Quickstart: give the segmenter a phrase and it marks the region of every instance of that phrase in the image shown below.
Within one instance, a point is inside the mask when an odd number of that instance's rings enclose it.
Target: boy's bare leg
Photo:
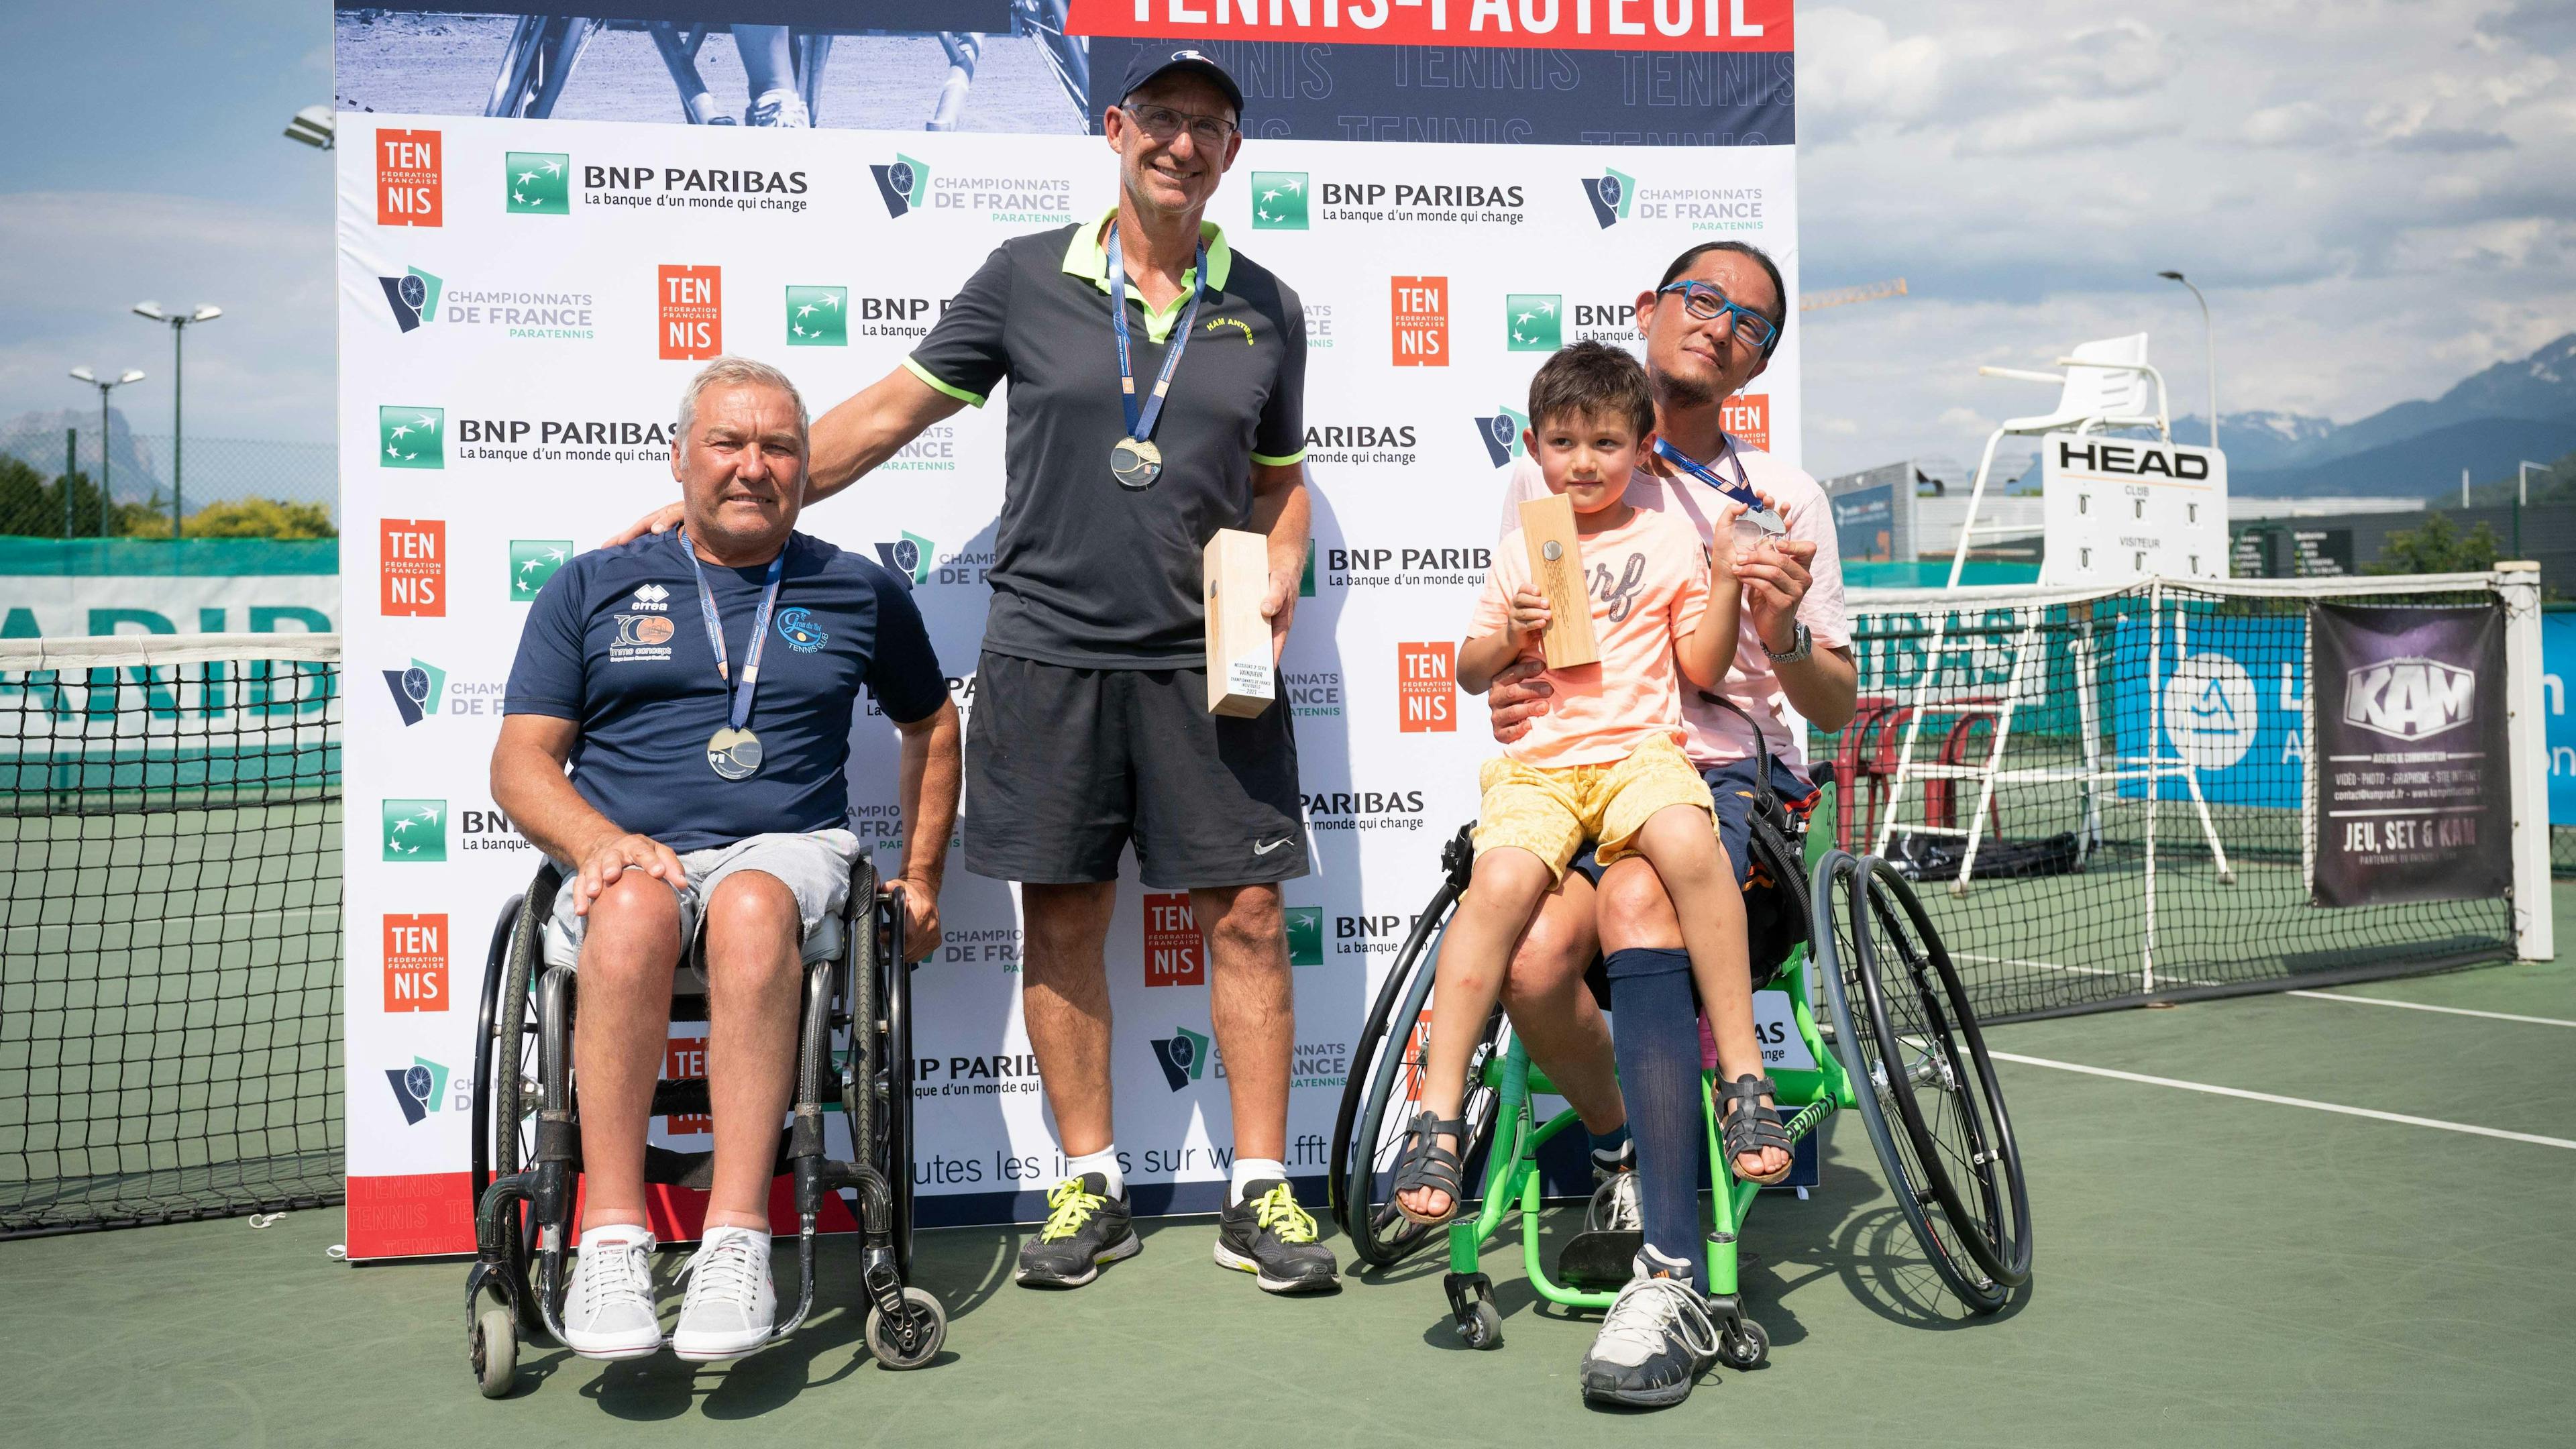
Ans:
[[[1714,832],[1709,812],[1698,807],[1668,806],[1650,818],[1637,837],[1637,848],[1655,868],[1673,905],[1692,964],[1692,975],[1715,1040],[1722,1080],[1764,1075],[1764,1064],[1754,1024],[1746,914],[1730,861]],[[1735,1156],[1736,1170],[1747,1178],[1776,1177],[1790,1165],[1789,1155],[1775,1147]]]
[[[1518,1040],[1574,1110],[1589,1133],[1598,1138],[1625,1124],[1625,1111],[1615,1071],[1611,1034],[1584,975],[1598,948],[1595,890],[1585,874],[1569,870],[1557,887],[1541,900],[1509,965],[1501,995]]]
[[[1467,1065],[1496,1002],[1510,957],[1538,902],[1554,882],[1548,863],[1518,847],[1499,847],[1477,858],[1469,888],[1442,940],[1434,985],[1432,1017],[1420,1106],[1444,1121],[1458,1116],[1465,1094]],[[1401,1196],[1400,1200],[1420,1216],[1437,1217],[1449,1211],[1452,1195],[1426,1187]],[[1441,1144],[1456,1151],[1456,1139],[1443,1133]]]

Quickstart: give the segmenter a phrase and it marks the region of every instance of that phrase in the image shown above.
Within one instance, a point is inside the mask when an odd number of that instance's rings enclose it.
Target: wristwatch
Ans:
[[[1763,647],[1770,660],[1775,664],[1799,662],[1810,657],[1812,650],[1812,641],[1809,629],[1802,621],[1794,622],[1793,647],[1787,652],[1773,652],[1765,640]]]

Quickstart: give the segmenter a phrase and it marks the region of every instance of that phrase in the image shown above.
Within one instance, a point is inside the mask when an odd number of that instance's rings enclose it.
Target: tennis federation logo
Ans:
[[[1251,183],[1254,200],[1253,230],[1306,230],[1309,226],[1308,197],[1308,174],[1304,172],[1273,172],[1255,171]]]
[[[1523,432],[1527,425],[1527,416],[1507,406],[1499,406],[1497,415],[1474,418],[1478,434],[1495,466],[1499,468],[1524,454]]]
[[[891,164],[871,165],[870,169],[891,217],[900,218],[924,204],[930,173],[923,163],[899,153]]]
[[[1507,350],[1554,352],[1562,346],[1562,310],[1560,294],[1506,294]]]
[[[906,577],[915,585],[925,584],[930,576],[935,545],[931,540],[908,532],[902,532],[897,542],[876,542],[875,547],[883,564],[888,570]]]
[[[1636,188],[1633,178],[1605,166],[1605,174],[1599,177],[1584,178],[1581,183],[1587,200],[1601,228],[1606,229],[1629,216]]]
[[[510,596],[513,602],[530,602],[567,561],[573,546],[571,540],[511,540],[509,544]]]
[[[784,288],[787,319],[786,344],[792,346],[847,346],[847,286],[790,286]]]
[[[428,1115],[440,1110],[450,1076],[448,1067],[416,1056],[408,1068],[386,1069],[385,1075],[407,1125],[418,1125]]]
[[[380,447],[378,460],[381,466],[391,468],[444,469],[444,416],[442,408],[379,406]]]
[[[1153,1053],[1172,1091],[1176,1092],[1203,1078],[1210,1054],[1210,1039],[1206,1035],[1176,1027],[1172,1037],[1150,1041]]]
[[[409,727],[438,712],[446,678],[443,670],[414,658],[407,669],[382,671],[403,724]]]
[[[384,861],[407,863],[443,863],[447,857],[447,807],[445,799],[385,799],[382,803],[382,845]]]
[[[407,334],[436,319],[436,307],[441,285],[440,278],[415,267],[400,276],[386,276],[379,279],[399,330]]]
[[[564,153],[512,152],[505,154],[505,213],[515,215],[569,215],[570,154]]]

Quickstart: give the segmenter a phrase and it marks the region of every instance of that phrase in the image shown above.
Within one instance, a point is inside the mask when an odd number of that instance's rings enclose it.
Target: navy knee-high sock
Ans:
[[[1698,1170],[1705,1129],[1700,1087],[1700,1047],[1686,950],[1640,948],[1612,952],[1605,961],[1610,982],[1615,1058],[1635,1147],[1645,1243],[1661,1255],[1690,1264],[1693,1278],[1705,1293],[1705,1255],[1698,1203]]]

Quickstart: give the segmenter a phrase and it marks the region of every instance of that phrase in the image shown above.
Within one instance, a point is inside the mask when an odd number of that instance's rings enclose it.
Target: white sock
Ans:
[[[1233,1164],[1229,1200],[1230,1204],[1241,1204],[1248,1184],[1259,1181],[1286,1181],[1288,1174],[1285,1164],[1277,1160],[1245,1158],[1238,1157]]]
[[[649,1227],[639,1224],[607,1224],[585,1230],[579,1235],[578,1250],[586,1254],[598,1241],[637,1242],[649,1252],[655,1247],[655,1239]]]
[[[1079,1178],[1087,1173],[1099,1173],[1106,1180],[1106,1196],[1115,1199],[1124,1197],[1123,1173],[1118,1162],[1117,1152],[1114,1142],[1097,1152],[1067,1159],[1065,1175],[1069,1178]]]

